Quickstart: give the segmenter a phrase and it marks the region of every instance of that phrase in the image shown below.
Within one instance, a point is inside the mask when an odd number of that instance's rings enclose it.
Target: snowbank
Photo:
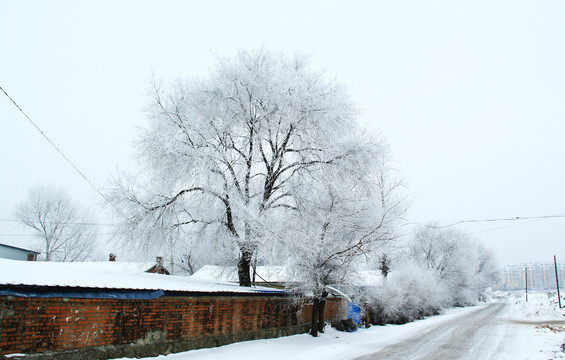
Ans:
[[[518,330],[522,332],[523,341],[527,341],[532,349],[532,353],[528,355],[527,359],[565,359],[564,347],[565,341],[565,308],[560,309],[556,292],[547,291],[549,292],[539,292],[529,293],[526,302],[526,296],[524,292],[514,292],[505,294],[510,304],[505,315],[509,321],[513,322],[516,326],[518,337]],[[562,295],[562,305],[565,305],[565,299]]]
[[[526,296],[524,292],[517,292],[509,293],[508,296],[513,306],[509,307],[508,316],[512,320],[520,322],[536,322],[534,323],[544,322],[565,321],[565,308],[560,309],[556,292],[550,292],[539,292],[529,293],[526,302]],[[565,299],[562,295],[562,305],[565,305]]]

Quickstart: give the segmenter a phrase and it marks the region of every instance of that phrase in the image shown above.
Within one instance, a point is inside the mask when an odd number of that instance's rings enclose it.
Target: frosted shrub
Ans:
[[[491,287],[489,287],[479,295],[479,300],[482,301],[487,301],[487,302],[492,300],[494,296],[493,292]]]
[[[435,314],[446,304],[447,292],[445,287],[431,270],[424,268],[413,262],[406,262],[399,265],[388,277],[382,287],[376,288],[371,295],[371,300],[369,306],[372,312],[371,317],[371,322],[375,324],[393,323],[398,324],[409,322],[418,319]]]

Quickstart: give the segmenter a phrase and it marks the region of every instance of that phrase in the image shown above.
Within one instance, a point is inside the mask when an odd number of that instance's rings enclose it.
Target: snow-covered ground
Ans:
[[[561,304],[564,308],[560,309],[557,296],[555,292],[539,292],[529,293],[527,301],[524,292],[516,292],[508,294],[508,302],[512,305],[507,307],[507,311],[505,315],[515,326],[516,331],[521,330],[520,341],[528,344],[532,353],[523,359],[565,359],[564,345],[565,341],[565,301],[563,294]]]
[[[445,328],[475,318],[475,314],[486,313],[491,307],[496,313],[494,319],[484,326],[489,329],[480,328],[475,332],[481,336],[480,341],[481,351],[489,350],[489,359],[560,359],[565,357],[561,347],[564,342],[565,334],[562,330],[565,325],[565,309],[558,309],[556,296],[549,296],[545,293],[530,293],[526,304],[524,293],[512,293],[498,299],[508,304],[494,308],[491,304],[482,304],[474,307],[450,309],[440,315],[403,325],[374,326],[368,329],[361,329],[353,333],[345,333],[329,329],[317,339],[305,334],[266,340],[260,340],[237,343],[216,348],[196,350],[152,358],[163,360],[262,359],[276,360],[281,359],[352,359],[378,352],[413,338],[420,338],[427,333],[433,334],[430,329],[440,329],[445,332]],[[465,358],[471,354],[461,354]],[[420,358],[416,353],[414,358]]]

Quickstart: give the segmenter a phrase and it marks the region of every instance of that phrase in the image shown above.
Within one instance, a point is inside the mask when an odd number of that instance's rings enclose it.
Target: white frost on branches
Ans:
[[[374,323],[403,323],[434,314],[446,307],[472,305],[484,298],[486,292],[497,280],[499,273],[493,253],[481,244],[476,242],[465,233],[454,229],[441,229],[431,224],[417,229],[404,254],[404,259],[398,262],[381,286],[374,288],[369,295],[372,312],[371,316]]]
[[[170,86],[155,83],[149,108],[150,119],[137,144],[140,171],[135,180],[122,179],[113,194],[114,203],[128,216],[124,229],[138,246],[147,247],[155,243],[169,243],[169,248],[175,248],[181,239],[173,234],[179,227],[190,239],[198,238],[200,243],[210,242],[214,238],[234,244],[237,252],[240,285],[250,285],[250,264],[266,234],[262,229],[271,229],[285,212],[297,210],[299,205],[294,188],[310,178],[321,168],[342,162],[358,150],[347,141],[354,133],[357,110],[340,84],[309,68],[306,57],[300,56],[290,58],[261,49],[254,52],[240,51],[234,58],[221,58],[211,75],[204,79],[179,80]]]
[[[400,192],[401,182],[392,176],[392,171],[385,161],[387,154],[383,142],[370,142],[359,135],[347,145],[350,154],[340,162],[319,169],[309,174],[309,178],[294,187],[293,196],[297,202],[297,211],[288,213],[283,224],[288,234],[280,245],[287,266],[295,275],[293,281],[303,285],[298,289],[322,299],[326,285],[351,283],[352,278],[359,263],[371,258],[374,253],[397,237],[396,228],[405,209]]]
[[[45,261],[83,261],[93,256],[96,247],[95,238],[95,229],[92,225],[92,217],[87,210],[83,209],[71,200],[70,196],[63,190],[45,186],[37,186],[29,191],[28,197],[17,206],[15,214],[23,225],[32,230],[34,234],[42,245]]]

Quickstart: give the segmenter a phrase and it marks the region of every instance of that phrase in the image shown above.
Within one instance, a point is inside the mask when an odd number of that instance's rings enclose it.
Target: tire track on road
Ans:
[[[399,343],[388,346],[378,352],[355,359],[358,360],[375,360],[384,359],[421,360],[460,359],[468,358],[477,359],[488,359],[499,351],[499,343],[492,349],[494,334],[480,336],[476,336],[478,332],[489,325],[489,331],[493,331],[490,325],[495,325],[499,321],[495,316],[507,305],[503,303],[492,303],[466,315],[429,328],[418,334]]]

